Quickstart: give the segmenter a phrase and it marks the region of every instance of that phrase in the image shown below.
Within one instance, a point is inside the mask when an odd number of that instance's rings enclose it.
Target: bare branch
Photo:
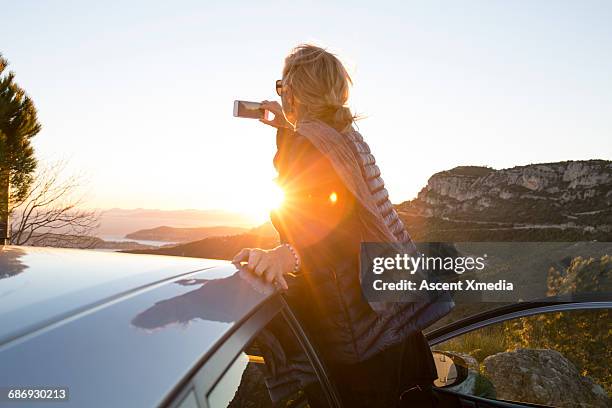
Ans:
[[[59,161],[39,166],[30,190],[26,196],[12,207],[11,212],[12,223],[11,228],[11,244],[18,245],[54,246],[64,247],[93,248],[99,241],[93,234],[99,226],[98,220],[100,215],[98,211],[80,209],[84,201],[82,196],[76,196],[84,182],[83,177],[76,175],[65,176],[67,162]]]

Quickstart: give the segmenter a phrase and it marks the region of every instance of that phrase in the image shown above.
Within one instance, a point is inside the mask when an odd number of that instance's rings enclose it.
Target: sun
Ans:
[[[268,196],[264,201],[266,202],[266,207],[268,207],[268,210],[280,209],[284,203],[285,195],[284,190],[274,182],[270,186],[270,190]]]
[[[258,193],[251,195],[246,202],[248,205],[248,209],[244,209],[242,212],[246,213],[257,223],[263,223],[269,220],[270,211],[279,209],[282,207],[285,197],[284,190],[273,181],[268,182],[270,183],[263,183],[259,186]]]

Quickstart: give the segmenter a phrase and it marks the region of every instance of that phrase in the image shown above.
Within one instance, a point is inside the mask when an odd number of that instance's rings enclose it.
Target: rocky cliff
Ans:
[[[458,231],[464,231],[464,236],[472,239],[509,238],[544,240],[554,236],[566,240],[585,239],[612,240],[612,161],[590,160],[535,164],[498,170],[485,167],[463,166],[434,174],[415,199],[396,206],[411,232],[419,238],[464,240],[456,236]]]

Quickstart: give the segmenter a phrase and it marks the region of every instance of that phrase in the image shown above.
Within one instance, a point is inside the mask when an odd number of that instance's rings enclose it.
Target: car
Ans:
[[[308,406],[308,396],[315,392],[331,407],[343,406],[323,361],[281,293],[244,270],[226,261],[195,258],[117,253],[86,250],[5,246],[0,254],[0,406],[123,407],[171,407],[186,408]],[[427,333],[440,374],[435,389],[442,407],[508,407],[547,406],[536,401],[505,401],[461,387],[475,378],[466,355],[444,347],[455,339],[509,321],[547,314],[587,311],[609,312],[612,302],[606,300],[527,302],[502,307],[437,328]],[[292,385],[290,394],[271,400],[274,387],[268,392],[264,368],[270,354],[262,340],[275,342],[280,333],[285,357],[306,356],[300,363],[302,371],[310,373],[313,386],[308,392],[297,383]]]

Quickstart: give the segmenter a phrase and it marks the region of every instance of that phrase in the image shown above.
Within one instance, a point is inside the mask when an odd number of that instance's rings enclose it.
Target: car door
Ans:
[[[438,377],[434,389],[443,407],[522,407],[526,406],[595,407],[612,407],[612,371],[609,367],[612,357],[612,318],[610,296],[597,298],[571,299],[565,301],[527,302],[499,307],[434,330],[426,335],[432,350],[438,371]]]
[[[168,405],[177,408],[223,408],[227,407],[272,408],[290,408],[305,407],[316,398],[316,406],[339,407],[340,403],[322,365],[308,339],[282,297],[278,295],[274,295],[263,303],[255,313],[247,319],[213,351],[196,373],[182,386]]]

